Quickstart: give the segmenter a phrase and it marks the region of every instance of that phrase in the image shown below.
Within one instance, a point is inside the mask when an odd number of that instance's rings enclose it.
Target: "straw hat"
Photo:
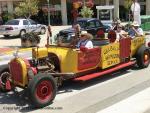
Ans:
[[[82,35],[86,35],[87,33],[87,31],[81,31],[80,35],[81,34]]]
[[[91,34],[86,31],[81,31],[81,35],[85,35],[87,39],[91,39],[89,40],[93,39],[93,38],[92,34]]]
[[[140,25],[139,26],[138,22],[134,21],[131,25],[139,27]]]

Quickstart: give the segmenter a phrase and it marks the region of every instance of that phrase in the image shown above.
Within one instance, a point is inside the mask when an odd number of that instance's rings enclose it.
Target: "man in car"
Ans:
[[[91,40],[92,40],[93,36],[90,34],[86,32],[88,31],[81,31],[81,35],[78,42],[77,43],[76,48],[84,47],[89,49],[92,48],[93,48],[93,44]]]
[[[137,36],[143,36],[144,34],[142,28],[138,27],[140,26],[135,20],[131,25],[131,27],[128,32],[129,36],[132,38],[136,37]]]
[[[58,40],[58,45],[61,46],[69,47],[76,48],[84,47],[89,49],[92,48],[93,48],[93,44],[91,40],[92,40],[93,36],[89,33],[86,32],[88,31],[81,31],[79,38],[78,40],[76,37],[76,41],[74,40],[68,44],[61,43],[63,42],[60,40],[62,39]]]
[[[74,25],[75,33],[75,38],[77,38],[77,40],[80,36],[81,30],[81,26],[79,24],[75,24],[77,25]]]

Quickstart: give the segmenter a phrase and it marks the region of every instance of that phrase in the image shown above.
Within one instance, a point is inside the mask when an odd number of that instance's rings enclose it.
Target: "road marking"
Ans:
[[[22,49],[23,48],[19,49],[19,52],[29,51],[33,49],[31,48],[24,48]],[[13,54],[11,53],[15,52],[15,48],[14,50],[6,52],[4,53],[7,54]]]

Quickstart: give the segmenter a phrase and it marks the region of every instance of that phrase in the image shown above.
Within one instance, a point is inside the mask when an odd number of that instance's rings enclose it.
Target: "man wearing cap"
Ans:
[[[131,38],[134,38],[136,36],[143,36],[144,34],[142,28],[138,27],[140,26],[135,20],[131,25],[131,27],[128,33]]]

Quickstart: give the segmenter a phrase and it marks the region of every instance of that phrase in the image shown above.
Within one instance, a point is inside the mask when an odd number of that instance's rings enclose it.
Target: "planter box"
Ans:
[[[24,41],[21,40],[21,46],[24,47],[31,47],[38,46],[38,43],[36,42],[32,42],[28,40]]]

